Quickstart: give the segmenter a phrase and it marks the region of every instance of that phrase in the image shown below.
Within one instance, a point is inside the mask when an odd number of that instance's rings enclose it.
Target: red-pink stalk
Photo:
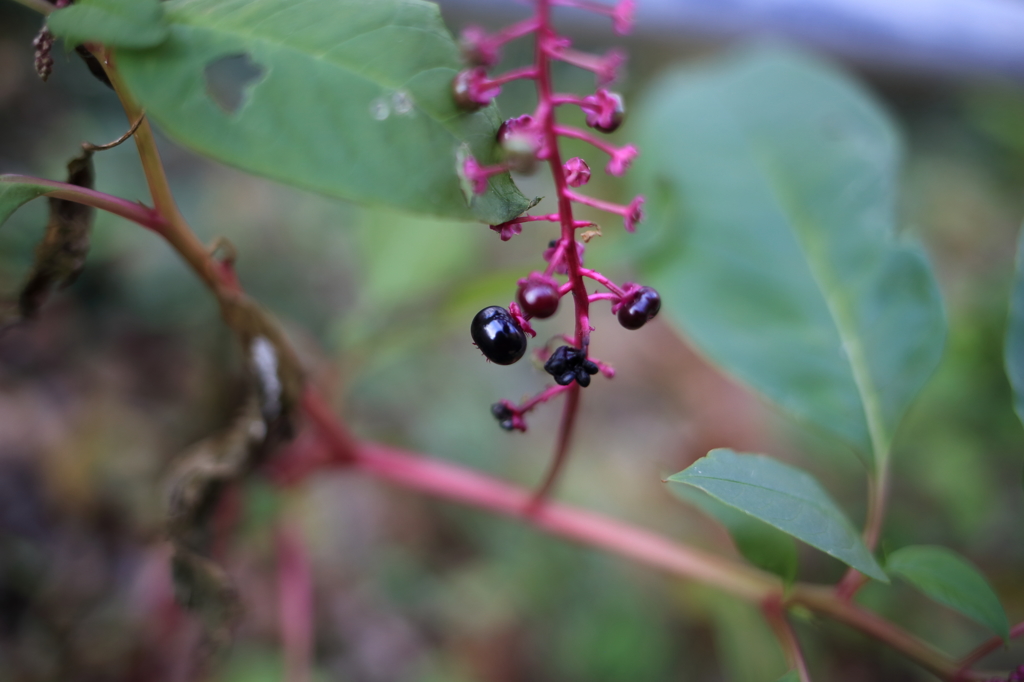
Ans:
[[[52,188],[43,195],[86,205],[109,212],[129,220],[158,233],[162,233],[166,225],[166,220],[154,210],[141,204],[90,189],[66,183],[42,179],[23,175],[7,174],[0,176],[0,186],[9,183],[22,183]]]
[[[958,670],[954,680],[965,679],[969,679],[965,676],[973,665],[1004,645],[1003,637],[995,636],[979,646],[959,661]],[[1014,639],[1018,637],[1024,636],[1024,622],[1020,622],[1011,628],[1009,632],[1009,639]]]
[[[284,654],[284,682],[307,682],[310,678],[313,644],[314,610],[312,569],[300,531],[283,523],[278,529],[276,536],[278,583],[278,601],[280,632]]]

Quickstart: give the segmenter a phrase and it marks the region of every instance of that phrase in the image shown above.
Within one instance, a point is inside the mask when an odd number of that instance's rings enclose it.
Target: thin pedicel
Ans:
[[[619,286],[598,272],[583,268],[584,243],[600,231],[595,224],[573,219],[574,202],[622,216],[625,229],[631,233],[644,216],[642,195],[623,206],[571,191],[588,183],[592,168],[579,156],[563,163],[558,138],[572,138],[586,142],[609,157],[605,170],[611,176],[622,176],[639,153],[635,145],[613,146],[588,132],[557,123],[555,113],[559,106],[576,106],[583,112],[587,127],[602,134],[616,131],[626,117],[623,97],[603,87],[614,80],[625,57],[616,49],[600,57],[571,49],[571,40],[556,33],[550,21],[551,6],[573,7],[611,17],[616,33],[627,34],[631,29],[635,2],[624,0],[612,6],[586,0],[537,0],[534,16],[491,35],[478,26],[465,29],[460,42],[469,67],[457,74],[452,83],[453,99],[467,112],[489,105],[505,83],[515,80],[534,80],[539,101],[535,111],[506,120],[499,129],[496,140],[504,154],[501,163],[485,166],[468,154],[460,155],[457,169],[465,187],[477,195],[485,192],[492,177],[510,171],[528,173],[535,170],[538,161],[547,161],[553,176],[558,209],[555,213],[539,216],[523,216],[492,227],[504,242],[521,233],[525,223],[538,221],[559,223],[560,235],[544,253],[546,268],[519,281],[515,300],[507,309],[492,306],[480,312],[470,328],[475,343],[490,361],[508,365],[520,358],[518,343],[535,334],[528,321],[554,316],[562,296],[573,295],[575,333],[556,348],[542,347],[534,353],[557,384],[518,405],[506,400],[493,404],[492,413],[504,430],[527,431],[526,415],[538,406],[563,393],[567,395],[553,464],[536,497],[535,504],[543,500],[553,485],[566,458],[581,391],[597,373],[611,378],[615,371],[590,356],[590,302],[607,300],[624,329],[638,329],[657,314],[661,301],[655,289],[630,283]],[[592,95],[582,96],[552,92],[551,61],[561,61],[595,73],[598,88]],[[494,76],[487,71],[500,61],[501,48],[508,42],[532,34],[535,42],[534,63]],[[483,319],[501,321],[501,334],[516,346],[513,354],[483,333]],[[591,294],[586,286],[587,278],[608,290]],[[598,229],[577,235],[577,230],[586,227]],[[563,284],[555,276],[566,276]]]

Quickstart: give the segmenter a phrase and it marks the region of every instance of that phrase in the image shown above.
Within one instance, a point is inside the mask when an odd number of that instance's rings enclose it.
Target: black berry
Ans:
[[[547,282],[532,280],[527,280],[519,287],[516,298],[524,313],[533,317],[540,319],[548,318],[555,314],[559,305],[559,297],[557,289]]]
[[[507,365],[513,364],[524,355],[527,345],[526,334],[507,310],[499,306],[490,306],[480,311],[474,318],[471,324],[471,335],[475,344],[488,359],[496,364]]]
[[[568,385],[575,381],[582,387],[588,387],[591,381],[591,375],[598,371],[597,365],[586,358],[582,351],[576,348],[568,346],[561,346],[554,351],[544,366],[545,371],[553,376],[557,384],[564,386]]]
[[[500,402],[492,404],[491,409],[492,414],[498,421],[501,428],[507,431],[514,431],[513,412],[506,404]]]
[[[640,328],[647,322],[655,317],[659,311],[661,303],[659,293],[651,287],[642,287],[633,293],[618,310],[617,317],[620,324],[626,329],[635,330]]]

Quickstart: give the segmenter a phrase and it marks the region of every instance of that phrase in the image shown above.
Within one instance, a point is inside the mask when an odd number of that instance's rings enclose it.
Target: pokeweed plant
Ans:
[[[711,359],[786,410],[847,444],[868,469],[868,516],[861,533],[813,476],[764,455],[718,449],[667,480],[675,493],[721,521],[749,564],[715,555],[611,518],[547,499],[568,449],[581,389],[610,368],[589,356],[590,303],[607,299],[623,328],[638,329],[659,312],[663,300],[653,287],[621,284],[583,266],[582,254],[597,225],[574,218],[574,203],[618,214],[631,232],[641,219],[642,195],[623,206],[578,193],[592,173],[583,158],[562,159],[559,138],[584,140],[608,155],[607,173],[621,176],[638,155],[636,146],[617,147],[557,121],[558,107],[577,106],[595,131],[613,132],[624,120],[623,97],[606,89],[623,58],[617,51],[600,58],[575,51],[551,26],[551,8],[564,6],[609,16],[617,33],[629,32],[633,0],[606,5],[588,0],[535,0],[533,16],[495,34],[471,27],[456,46],[432,3],[409,0],[89,0],[70,3],[15,0],[49,17],[34,44],[36,69],[43,80],[52,72],[54,36],[73,47],[119,99],[132,126],[115,144],[134,139],[149,188],[152,206],[95,191],[91,157],[113,145],[89,145],[69,163],[66,183],[14,174],[0,176],[0,223],[33,198],[49,197],[51,219],[9,325],[34,317],[53,288],[68,285],[83,267],[95,208],[116,214],[161,235],[210,289],[246,357],[249,391],[235,421],[183,453],[171,473],[167,527],[178,599],[202,618],[210,647],[228,644],[245,603],[219,561],[231,517],[230,488],[258,468],[284,486],[326,467],[348,467],[415,490],[521,519],[535,527],[724,591],[760,606],[790,664],[784,680],[811,680],[790,612],[808,610],[862,630],[943,680],[1020,680],[1024,669],[997,673],[974,670],[975,663],[1024,630],[1010,624],[994,591],[971,563],[942,547],[912,546],[895,550],[882,565],[875,554],[885,514],[893,436],[905,410],[939,360],[945,323],[927,260],[892,227],[900,142],[892,124],[864,92],[832,69],[794,52],[747,53],[665,78],[642,109],[638,189],[651,194],[646,235],[638,235],[641,269],[665,296],[665,311]],[[202,244],[179,212],[156,149],[150,119],[188,148],[246,170],[329,195],[455,219],[476,218],[507,240],[535,221],[556,223],[560,231],[544,255],[547,266],[520,279],[515,303],[484,308],[471,323],[471,337],[490,361],[508,365],[524,356],[531,318],[551,317],[567,294],[573,298],[575,332],[538,355],[557,384],[519,405],[503,400],[491,408],[503,429],[526,430],[525,414],[558,394],[567,394],[553,467],[535,494],[449,463],[355,439],[307,377],[280,326],[245,293],[234,269],[235,249],[224,240]],[[893,575],[991,629],[995,636],[956,660],[853,600],[868,579],[888,582]],[[311,667],[312,583],[307,550],[283,521],[278,535],[281,635],[291,679],[307,678]],[[241,55],[260,71],[240,105],[215,101],[204,87],[207,66]],[[849,572],[836,586],[798,583],[794,537],[848,564]],[[533,170],[546,161],[553,174],[557,212],[537,217],[508,174]],[[504,82],[530,78],[537,85],[538,108],[503,122],[491,102]],[[555,59],[595,72],[597,92],[581,97],[552,91],[550,64]],[[1020,410],[1024,277],[1020,269],[1006,355]],[[534,63],[495,77],[487,75],[504,43],[530,35],[534,36]],[[587,279],[608,290],[590,294]]]

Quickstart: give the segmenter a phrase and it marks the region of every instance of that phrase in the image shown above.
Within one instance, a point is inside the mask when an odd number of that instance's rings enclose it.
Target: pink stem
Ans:
[[[620,300],[621,296],[613,293],[594,293],[589,296],[589,299],[592,303],[596,301],[605,300],[617,301]]]
[[[556,133],[562,136],[581,140],[586,142],[606,153],[610,156],[615,156],[617,149],[613,146],[581,130],[566,126],[556,126]]]
[[[1001,637],[995,636],[982,644],[972,651],[960,661],[956,679],[968,672],[969,668],[989,654],[1000,648],[1004,643]],[[1011,640],[1024,635],[1024,622],[1020,622],[1010,629],[1009,637]]]
[[[285,682],[309,682],[313,649],[313,624],[314,614],[312,569],[301,536],[297,529],[284,525],[278,529],[276,539],[278,562],[278,608],[285,663]]]
[[[566,48],[550,48],[545,52],[550,57],[577,67],[601,75],[609,68],[604,57]]]
[[[547,501],[541,508],[530,508],[531,493],[495,479],[440,461],[380,445],[366,443],[361,445],[354,465],[367,473],[415,490],[524,520],[540,529],[565,538],[611,551],[642,563],[685,577],[696,579],[748,599],[761,600],[782,587],[773,576],[696,549],[685,547],[645,530],[596,513]]]
[[[513,70],[494,78],[487,79],[482,87],[499,86],[514,80],[527,79],[533,79],[537,78],[537,68],[533,66],[529,66]]]
[[[556,106],[569,104],[570,105],[576,105],[582,108],[592,108],[590,104],[583,98],[573,95],[568,95],[561,94],[552,96],[551,104]]]
[[[555,385],[548,388],[516,408],[519,414],[524,414],[529,412],[539,405],[546,402],[570,388],[566,386]]]
[[[492,44],[499,46],[535,31],[538,26],[538,20],[534,17],[525,20],[507,27],[489,37]]]
[[[629,213],[629,207],[622,205],[604,201],[567,190],[567,197],[571,200],[601,210],[620,215],[625,216]]]
[[[581,269],[581,274],[596,281],[620,297],[624,295],[624,291],[602,274],[596,271],[588,269]]]
[[[580,272],[582,266],[575,244],[575,223],[562,165],[552,101],[553,93],[550,68],[550,53],[547,46],[557,41],[550,19],[550,0],[536,0],[537,36],[535,43],[535,63],[538,100],[538,122],[545,138],[545,146],[548,151],[548,160],[555,185],[561,226],[562,258],[565,264],[573,296],[576,322],[574,344],[586,353],[589,345],[589,299],[584,280]],[[564,406],[554,459],[551,469],[531,503],[535,507],[541,505],[553,488],[566,459],[580,400],[578,385],[573,384]]]
[[[608,16],[614,16],[615,7],[587,0],[552,0],[553,4],[557,6],[567,7],[581,9],[603,15]]]
[[[93,190],[70,184],[21,175],[8,174],[0,176],[0,186],[6,183],[23,183],[52,188],[43,195],[74,202],[104,210],[127,219],[155,232],[162,234],[166,225],[165,219],[156,211],[141,204]]]

